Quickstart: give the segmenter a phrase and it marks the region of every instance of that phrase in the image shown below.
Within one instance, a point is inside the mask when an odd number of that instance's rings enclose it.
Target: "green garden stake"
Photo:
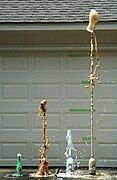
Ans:
[[[90,84],[90,80],[82,80],[81,83],[84,84]]]

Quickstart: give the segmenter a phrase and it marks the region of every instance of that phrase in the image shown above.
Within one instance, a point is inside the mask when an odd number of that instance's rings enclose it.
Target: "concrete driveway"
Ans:
[[[96,172],[96,176],[90,176],[88,173],[88,169],[84,168],[80,168],[76,171],[78,175],[79,176],[76,178],[74,179],[83,180],[83,179],[88,180],[117,180],[117,169],[115,168],[116,169],[109,168],[103,169],[105,168],[98,168]],[[64,178],[60,177],[58,178],[55,176],[56,177],[38,178],[29,177],[29,174],[35,172],[36,172],[37,169],[35,168],[24,168],[23,171],[23,176],[21,177],[15,177],[12,175],[16,173],[15,168],[0,168],[0,180],[14,179],[18,180],[16,179],[24,180],[39,179],[37,180],[42,179],[40,180],[45,179],[59,180],[68,179],[73,179],[75,178]],[[65,172],[65,170],[60,168],[52,168],[51,171],[52,173],[56,173],[57,171],[58,169],[60,174],[61,173]]]

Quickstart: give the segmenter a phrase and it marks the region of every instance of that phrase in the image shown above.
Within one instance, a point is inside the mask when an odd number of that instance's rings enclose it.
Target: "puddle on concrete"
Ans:
[[[98,171],[95,176],[91,175],[88,174],[88,171],[80,170],[76,172],[74,176],[73,174],[74,178],[68,176],[66,175],[65,177],[65,173],[60,173],[58,174],[58,178],[59,180],[68,179],[73,179],[84,180],[82,179],[87,180],[108,180],[115,179],[117,176],[117,175],[114,171],[112,176],[108,171],[105,171],[101,170],[103,171]]]

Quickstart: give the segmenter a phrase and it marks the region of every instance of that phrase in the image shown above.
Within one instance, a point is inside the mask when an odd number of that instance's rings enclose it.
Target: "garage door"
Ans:
[[[42,134],[41,121],[37,117],[38,105],[42,98],[46,98],[48,103],[47,106],[48,128],[48,134],[51,145],[47,153],[49,158],[50,165],[65,165],[65,158],[64,154],[65,150],[66,142],[65,138],[67,129],[71,129],[75,147],[77,151],[78,158],[81,166],[87,166],[90,155],[90,114],[88,110],[90,106],[90,93],[83,82],[89,78],[89,59],[86,52],[77,53],[79,52],[64,53],[54,52],[31,52],[33,53],[25,52],[7,52],[1,53],[0,62],[0,166],[14,166],[16,162],[16,155],[19,151],[23,157],[23,163],[27,166],[38,166],[38,150],[42,143]],[[101,62],[102,60],[100,71],[100,83],[95,86],[95,97],[94,101],[95,113],[95,120],[94,139],[95,157],[97,161],[97,166],[101,166],[105,167],[110,166],[117,167],[117,156],[117,109],[117,63],[116,58],[117,54],[114,52],[106,53],[102,53]]]

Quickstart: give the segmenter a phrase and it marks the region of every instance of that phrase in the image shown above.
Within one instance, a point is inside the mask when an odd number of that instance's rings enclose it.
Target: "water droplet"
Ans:
[[[86,85],[85,88],[89,88],[90,87]]]
[[[80,165],[80,162],[77,162],[77,167],[81,166]]]
[[[108,73],[106,70],[105,73]]]
[[[39,117],[37,115],[35,122],[37,125],[39,118]]]

